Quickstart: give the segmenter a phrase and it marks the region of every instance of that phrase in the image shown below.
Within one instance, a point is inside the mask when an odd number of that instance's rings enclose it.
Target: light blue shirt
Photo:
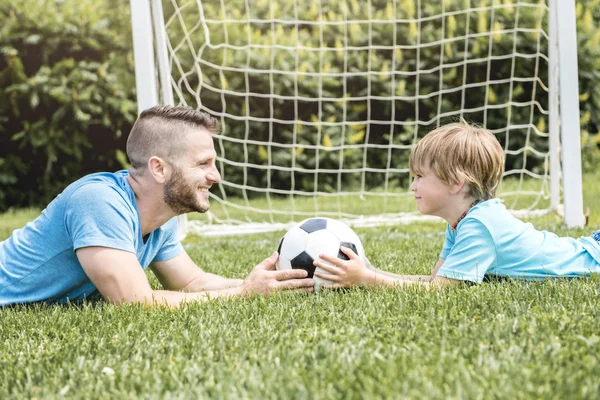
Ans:
[[[449,225],[446,231],[446,238],[439,258],[446,259],[436,275],[448,278],[481,283],[485,275],[531,280],[544,279],[550,277],[578,277],[600,272],[600,245],[590,237],[583,237],[577,240],[569,237],[559,237],[553,233],[536,230],[531,223],[525,223],[514,217],[498,199],[490,199],[471,208],[466,216],[458,225],[455,231],[450,230]]]
[[[74,250],[91,246],[108,247],[134,253],[144,270],[151,262],[168,260],[180,254],[182,249],[179,239],[177,219],[173,218],[143,239],[135,195],[127,180],[128,171],[120,171],[115,173],[99,173],[86,176],[70,185],[50,203],[38,218],[17,230],[5,241],[0,243],[0,306],[11,304],[42,301],[51,302],[63,302],[98,297],[99,293],[82,268]]]

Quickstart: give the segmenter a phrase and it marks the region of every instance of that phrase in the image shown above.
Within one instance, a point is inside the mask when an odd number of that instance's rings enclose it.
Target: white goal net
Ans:
[[[550,8],[543,0],[444,0],[437,2],[414,0],[227,0],[173,0],[153,3],[156,33],[164,33],[163,44],[158,39],[157,54],[169,76],[165,81],[175,104],[183,104],[209,112],[221,121],[222,131],[215,139],[222,182],[212,188],[210,213],[191,216],[188,229],[201,234],[257,231],[283,228],[292,222],[316,215],[341,219],[354,226],[380,224],[425,218],[417,214],[409,187],[408,157],[415,143],[434,127],[463,118],[491,129],[505,149],[506,170],[499,194],[509,209],[522,216],[544,213],[559,207],[561,167],[558,158],[558,138],[552,144],[550,127],[559,125],[558,109],[553,110],[553,78]]]

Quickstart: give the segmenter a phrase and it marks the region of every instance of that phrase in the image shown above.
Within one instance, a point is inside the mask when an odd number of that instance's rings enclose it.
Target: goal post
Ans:
[[[131,0],[139,110],[158,104],[183,104],[209,112],[220,120],[223,131],[214,137],[222,180],[211,192],[211,210],[205,215],[191,215],[186,229],[202,235],[256,232],[286,228],[294,221],[317,215],[341,219],[356,227],[427,219],[416,212],[408,186],[410,179],[407,163],[410,150],[430,129],[461,118],[490,128],[505,149],[506,167],[499,194],[509,209],[521,218],[553,211],[563,212],[566,226],[583,226],[575,0],[444,0],[436,3],[417,0],[330,0],[252,0],[210,1],[194,0]],[[180,227],[185,231],[184,217],[180,218]]]
[[[582,227],[585,223],[583,207],[580,130],[579,115],[579,95],[576,29],[575,0],[550,0],[550,17],[552,26],[556,29],[556,40],[558,44],[558,71],[560,107],[560,125],[562,144],[563,187],[564,201],[564,222],[569,227]]]
[[[163,22],[162,5],[160,1],[151,3],[150,0],[130,0],[136,83],[138,114],[147,109],[159,104],[175,105],[170,84],[170,71],[168,63],[165,32]],[[181,214],[178,218],[180,238],[184,238],[187,231],[187,216]],[[157,76],[160,76],[160,96],[159,96]],[[155,51],[158,61],[157,65],[155,61]]]

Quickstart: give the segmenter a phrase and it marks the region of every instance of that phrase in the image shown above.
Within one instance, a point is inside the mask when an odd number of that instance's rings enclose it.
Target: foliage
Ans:
[[[0,192],[0,211],[10,206],[46,203],[75,178],[107,167],[118,168],[115,153],[124,143],[123,129],[131,125],[136,114],[131,53],[131,40],[127,5],[116,1],[25,0],[17,2],[0,2],[0,17],[3,22],[0,32],[0,157],[0,181],[4,189]]]

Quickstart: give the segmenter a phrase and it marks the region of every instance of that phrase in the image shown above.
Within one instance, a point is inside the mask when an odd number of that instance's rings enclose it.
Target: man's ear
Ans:
[[[148,161],[148,170],[153,179],[158,183],[163,183],[167,180],[170,173],[170,168],[168,164],[161,158],[157,156],[152,156]]]

